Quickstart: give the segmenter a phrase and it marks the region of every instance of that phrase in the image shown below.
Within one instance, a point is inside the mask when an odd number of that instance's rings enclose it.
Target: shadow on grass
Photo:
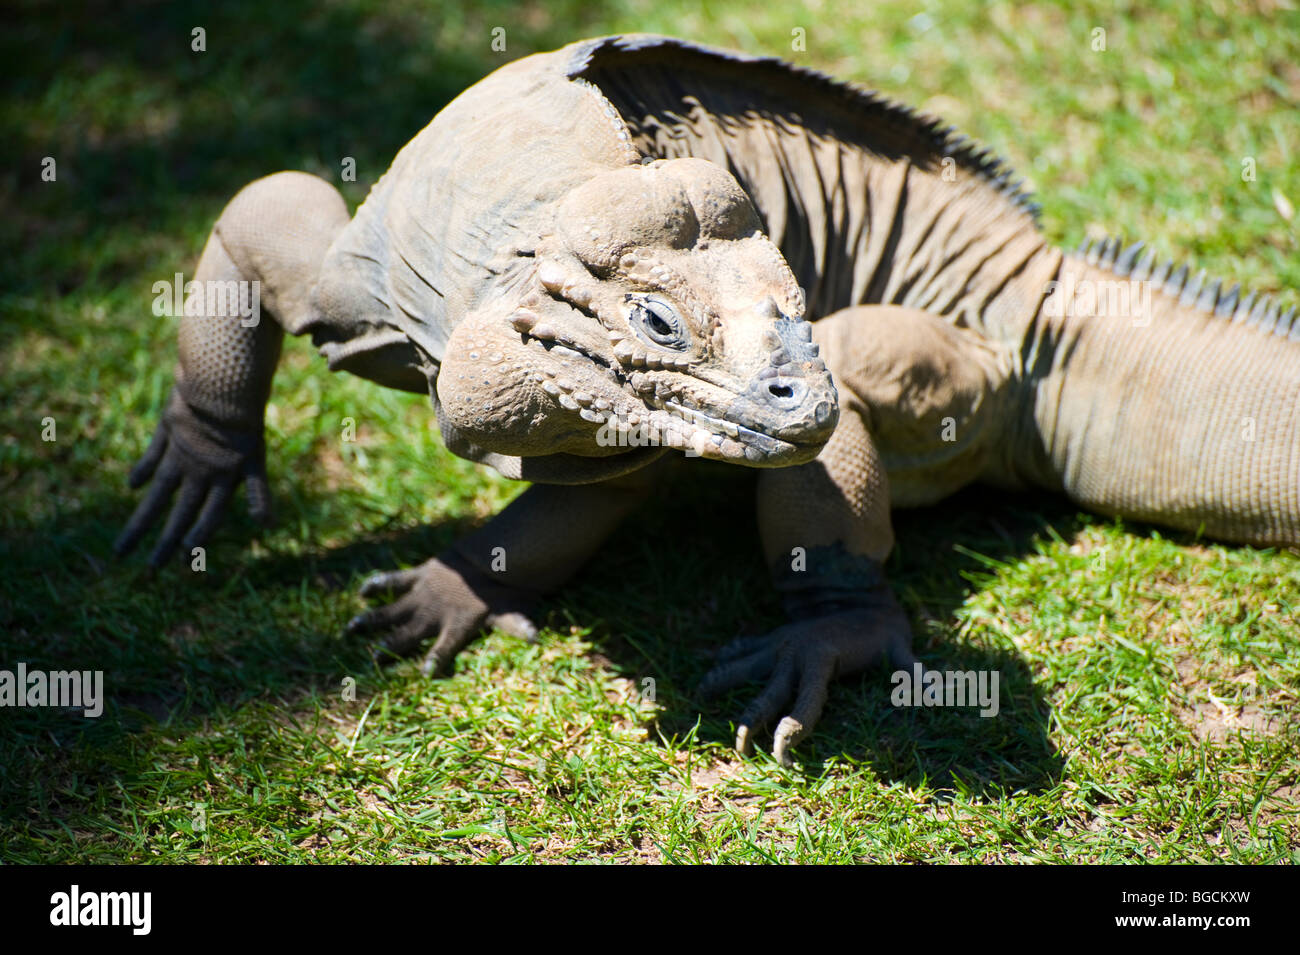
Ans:
[[[31,668],[104,670],[108,706],[101,720],[74,718],[59,710],[8,710],[0,754],[0,818],[31,811],[46,819],[75,815],[80,808],[59,798],[60,779],[41,777],[45,767],[83,787],[109,786],[145,771],[150,730],[172,735],[202,731],[213,712],[261,698],[294,703],[314,694],[336,694],[343,674],[357,674],[364,695],[388,679],[370,660],[367,642],[342,637],[343,618],[324,632],[305,621],[322,617],[318,603],[372,569],[418,563],[466,531],[468,522],[371,532],[341,547],[298,553],[249,554],[254,528],[237,516],[209,551],[209,574],[174,566],[151,575],[139,559],[118,563],[108,555],[112,535],[130,510],[130,495],[109,489],[102,497],[0,545],[0,559],[20,572],[27,598],[4,611],[3,660],[23,660]],[[729,743],[734,718],[758,687],[702,704],[693,693],[714,648],[740,633],[761,633],[783,621],[762,566],[753,512],[752,475],[707,467],[674,479],[604,547],[573,584],[542,608],[542,619],[593,625],[594,644],[615,670],[633,679],[654,676],[664,709],[657,728],[666,736],[684,736],[699,718],[702,739]],[[914,786],[923,783],[978,793],[1043,789],[1059,777],[1064,762],[1048,741],[1048,706],[1016,656],[945,644],[928,645],[920,637],[917,651],[932,668],[999,671],[1001,712],[996,719],[980,719],[974,710],[896,709],[890,705],[888,676],[880,670],[836,685],[820,727],[798,753],[807,762],[839,753],[863,762],[885,781]],[[1026,510],[1021,499],[970,490],[944,505],[899,517],[900,556],[888,568],[910,614],[947,620],[971,590],[962,574],[982,567],[953,544],[1001,561],[1030,551],[1034,536],[1049,526],[1065,537],[1073,532],[1075,510],[1050,498]],[[307,515],[325,500],[309,494],[303,504]],[[293,479],[310,485],[310,473]]]
[[[323,615],[319,604],[346,589],[360,572],[424,560],[465,530],[459,522],[373,533],[328,551],[249,555],[257,532],[249,520],[233,513],[207,552],[208,572],[194,573],[179,559],[154,573],[139,552],[121,561],[111,556],[110,543],[135,502],[125,487],[0,542],[0,563],[18,578],[6,582],[4,607],[0,607],[0,663],[11,671],[20,660],[30,670],[103,670],[103,715],[92,720],[58,708],[0,710],[0,820],[30,811],[51,819],[78,812],[76,804],[59,805],[60,779],[74,779],[78,789],[112,786],[117,777],[134,777],[148,767],[149,732],[173,736],[203,731],[213,714],[260,698],[281,702],[288,708],[314,695],[336,699],[343,676],[357,677],[362,696],[382,686],[387,678],[372,662],[368,643],[343,636],[344,618],[323,629],[310,623]]]
[[[785,622],[762,565],[750,481],[732,476],[711,480],[690,476],[660,495],[594,558],[601,580],[587,572],[564,597],[563,606],[574,621],[602,620],[595,636],[603,652],[630,679],[654,678],[665,710],[656,728],[666,737],[686,736],[699,718],[701,738],[729,744],[734,735],[733,721],[762,687],[758,683],[714,701],[701,701],[693,690],[709,667],[711,652],[737,635],[762,633]],[[914,648],[926,664],[934,669],[998,671],[1001,709],[997,718],[981,719],[974,709],[894,708],[888,673],[881,669],[836,684],[817,732],[797,750],[807,766],[838,752],[865,763],[882,779],[914,787],[922,782],[985,794],[1048,788],[1059,778],[1065,762],[1049,741],[1049,708],[1024,663],[1014,653],[985,651],[928,638],[919,625]],[[987,569],[965,550],[998,561],[1012,561],[1032,551],[1035,538],[1051,529],[1066,539],[1078,528],[1077,509],[1055,497],[1012,496],[984,489],[969,489],[937,507],[895,515],[899,548],[886,570],[914,624],[927,619],[945,625],[974,588],[966,577]]]
[[[405,12],[362,0],[325,4],[296,0],[274,3],[220,5],[162,2],[91,2],[69,5],[26,2],[8,12],[0,43],[0,81],[13,108],[0,112],[0,130],[10,161],[0,173],[0,247],[0,297],[14,302],[61,296],[79,288],[139,283],[142,304],[156,272],[175,259],[160,238],[180,238],[197,220],[210,224],[226,200],[249,181],[283,169],[305,169],[335,182],[357,203],[403,145],[459,92],[536,43],[551,45],[548,34],[573,39],[562,23],[543,31],[527,30],[531,4],[498,1],[469,11],[454,1]],[[510,52],[491,51],[489,22],[511,24]],[[0,323],[0,342],[6,341],[24,325],[18,321]],[[356,183],[340,182],[348,158],[354,160]],[[42,180],[47,158],[54,161],[55,181]],[[204,49],[195,51],[193,30],[202,28]],[[23,321],[41,321],[40,309]]]

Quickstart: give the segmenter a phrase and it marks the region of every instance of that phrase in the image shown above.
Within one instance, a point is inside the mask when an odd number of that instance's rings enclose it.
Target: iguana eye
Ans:
[[[633,304],[632,317],[634,323],[654,344],[680,350],[687,346],[682,322],[674,308],[662,299],[651,297]]]

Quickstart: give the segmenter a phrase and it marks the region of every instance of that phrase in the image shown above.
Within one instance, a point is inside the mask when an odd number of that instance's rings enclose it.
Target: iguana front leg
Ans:
[[[361,594],[369,598],[391,590],[400,596],[392,603],[356,616],[348,625],[348,633],[390,632],[379,648],[381,653],[399,656],[413,655],[427,638],[436,638],[427,652],[421,669],[427,675],[449,675],[456,655],[484,629],[494,627],[530,640],[538,629],[528,616],[541,596],[566,582],[649,492],[665,461],[620,477],[590,485],[560,486],[535,484],[479,530],[453,545],[444,553],[415,568],[376,574],[363,584]]]
[[[758,506],[765,556],[792,622],[763,637],[739,641],[724,651],[725,661],[707,676],[701,689],[710,695],[759,679],[768,685],[737,721],[737,749],[748,752],[754,731],[771,722],[794,701],[774,733],[773,756],[788,766],[791,749],[819,720],[831,681],[886,660],[895,668],[912,667],[911,629],[880,569],[893,546],[890,505],[933,501],[986,473],[999,428],[998,412],[1009,359],[981,341],[925,312],[883,305],[845,310],[814,324],[814,334],[839,389],[841,416],[835,434],[815,461],[796,467],[764,472],[759,479]]]
[[[113,546],[119,556],[131,550],[170,505],[170,512],[149,560],[159,566],[183,540],[185,550],[204,544],[223,516],[236,485],[245,480],[250,514],[263,521],[269,517],[269,495],[266,478],[263,417],[285,330],[300,334],[311,317],[310,297],[324,253],[349,218],[342,196],[329,183],[308,174],[287,172],[263,178],[245,187],[226,207],[208,239],[189,289],[196,288],[199,308],[186,307],[179,328],[179,356],[174,387],[149,448],[129,474],[132,489],[153,482]],[[232,303],[260,306],[244,316]]]
[[[762,637],[741,639],[723,650],[723,662],[707,675],[701,690],[711,696],[753,680],[767,680],[767,687],[737,719],[736,749],[749,753],[753,734],[786,710],[774,733],[773,752],[779,763],[790,765],[789,751],[819,720],[832,680],[887,659],[896,667],[912,665],[910,626],[883,576],[881,566],[894,544],[889,515],[889,482],[859,406],[841,396],[841,423],[818,459],[797,467],[763,472],[758,481],[758,512],[765,557],[792,622]]]

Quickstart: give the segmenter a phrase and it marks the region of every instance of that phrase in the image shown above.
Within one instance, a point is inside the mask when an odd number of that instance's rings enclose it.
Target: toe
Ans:
[[[738,727],[750,731],[759,729],[770,724],[783,707],[788,703],[794,692],[797,674],[793,653],[783,652],[773,671],[767,687],[750,705],[737,722]],[[738,729],[738,743],[742,740]],[[750,738],[747,734],[744,741],[749,742]]]
[[[391,592],[400,593],[410,589],[417,578],[417,572],[413,569],[374,573],[364,581],[360,589],[361,596],[370,597]]]

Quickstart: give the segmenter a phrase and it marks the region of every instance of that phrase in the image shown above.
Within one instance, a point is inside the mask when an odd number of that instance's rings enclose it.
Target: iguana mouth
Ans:
[[[588,422],[604,426],[594,439],[605,439],[621,446],[666,445],[700,457],[751,466],[786,466],[815,458],[825,441],[824,435],[804,443],[760,431],[734,420],[740,413],[734,403],[724,416],[689,399],[683,392],[687,383],[723,391],[737,404],[745,395],[727,390],[690,373],[694,360],[687,356],[656,355],[655,367],[626,368],[612,351],[606,354],[562,332],[552,323],[534,320],[531,311],[525,321],[512,323],[525,342],[535,344],[562,367],[539,366],[535,372],[538,386],[558,404]],[[601,372],[600,379],[578,382],[564,371],[564,362],[578,360]],[[552,294],[552,301],[566,305],[599,323],[603,330],[609,326],[587,307]],[[667,376],[682,376],[677,382]]]
[[[758,432],[737,423],[713,416],[698,408],[672,401],[664,401],[660,406],[662,410],[710,433],[710,440],[722,460],[739,461],[755,464],[778,457],[787,457],[781,453],[781,445],[795,449],[801,446],[791,442],[782,442],[772,436]]]

